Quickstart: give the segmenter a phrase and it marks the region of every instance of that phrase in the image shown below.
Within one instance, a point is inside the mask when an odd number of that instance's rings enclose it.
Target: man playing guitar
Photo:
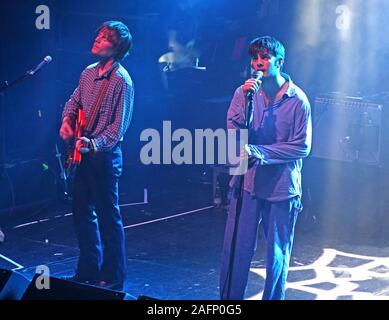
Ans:
[[[126,273],[125,262],[124,231],[118,203],[118,183],[122,170],[122,161],[121,142],[130,122],[133,108],[134,92],[133,83],[126,69],[119,63],[128,53],[132,45],[132,37],[127,27],[120,21],[107,21],[99,28],[91,52],[98,57],[99,61],[89,66],[82,72],[78,86],[64,107],[60,135],[67,142],[75,141],[75,150],[70,161],[77,166],[74,179],[73,214],[76,234],[79,244],[80,254],[76,273],[69,280],[97,285],[111,289],[122,290]]]

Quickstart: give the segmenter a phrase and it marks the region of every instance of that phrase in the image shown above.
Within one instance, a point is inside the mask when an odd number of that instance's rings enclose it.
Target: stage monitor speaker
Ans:
[[[159,299],[147,296],[141,295],[139,296],[138,296],[137,300],[146,300],[148,301],[161,300]]]
[[[65,280],[53,277],[48,277],[49,288],[38,289],[37,282],[41,282],[42,275],[36,274],[27,289],[22,298],[22,300],[128,300],[125,292],[114,291],[94,286]]]
[[[17,272],[10,270],[0,268],[0,300],[20,300],[28,287],[30,283],[30,281],[22,275]]]
[[[316,97],[313,109],[313,130],[312,157],[373,165],[381,165],[382,123],[383,104],[379,104],[364,102],[359,99],[346,98],[342,99]]]

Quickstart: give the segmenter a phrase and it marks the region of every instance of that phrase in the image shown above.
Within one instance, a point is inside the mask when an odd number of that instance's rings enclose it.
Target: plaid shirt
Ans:
[[[95,125],[88,137],[94,140],[96,147],[96,151],[110,151],[118,142],[123,140],[123,137],[130,123],[133,111],[134,93],[134,88],[132,80],[125,68],[118,63],[113,65],[106,73],[99,77],[97,71],[98,67],[98,63],[94,63],[86,68],[81,74],[79,84],[65,105],[62,115],[62,119],[66,116],[70,117],[74,122],[77,117],[78,110],[81,106],[85,112],[86,122],[90,118],[93,106],[97,98],[104,79],[110,76],[110,82],[107,90],[99,110]],[[118,67],[116,71],[112,72],[117,65]]]

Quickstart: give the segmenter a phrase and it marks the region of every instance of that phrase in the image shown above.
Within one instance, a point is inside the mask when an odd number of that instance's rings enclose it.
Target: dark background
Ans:
[[[133,78],[135,85],[135,103],[132,124],[126,135],[124,144],[125,170],[121,185],[122,194],[130,200],[139,199],[145,187],[157,190],[181,185],[182,181],[197,183],[211,180],[210,166],[142,166],[138,155],[143,144],[139,140],[140,132],[146,128],[161,128],[163,120],[172,120],[173,128],[224,128],[226,112],[234,90],[249,76],[247,46],[254,37],[270,34],[282,41],[287,49],[284,71],[306,92],[314,108],[315,96],[337,92],[339,97],[356,96],[385,105],[387,96],[389,39],[384,29],[389,11],[389,3],[383,0],[325,1],[295,0],[248,0],[241,2],[229,0],[111,1],[15,1],[3,1],[0,14],[0,81],[13,80],[36,65],[48,54],[54,60],[33,77],[7,90],[1,112],[4,122],[2,138],[5,158],[2,162],[0,208],[3,215],[15,217],[16,208],[28,209],[32,203],[61,198],[62,183],[55,146],[63,153],[66,147],[59,141],[58,133],[63,106],[76,86],[81,71],[96,59],[89,53],[97,28],[106,20],[120,20],[129,26],[134,40],[133,50],[123,64]],[[343,217],[347,221],[352,217],[370,215],[375,222],[386,218],[386,187],[382,184],[387,176],[384,161],[374,166],[330,159],[309,158],[305,170],[306,216],[321,219]],[[195,39],[195,48],[200,51],[199,64],[207,70],[184,69],[164,75],[157,59],[168,50],[168,30],[177,30],[177,40],[183,44]],[[345,38],[335,24],[339,17],[335,7],[346,3],[352,12],[350,28]],[[36,7],[43,4],[50,8],[50,30],[39,30],[35,27]],[[387,119],[383,117],[382,133],[384,137]]]

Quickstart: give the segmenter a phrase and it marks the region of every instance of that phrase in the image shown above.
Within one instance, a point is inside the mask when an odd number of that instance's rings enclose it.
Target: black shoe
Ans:
[[[116,282],[111,282],[103,280],[101,280],[97,285],[102,288],[112,290],[119,291],[123,291],[124,287],[124,283],[122,281]]]

